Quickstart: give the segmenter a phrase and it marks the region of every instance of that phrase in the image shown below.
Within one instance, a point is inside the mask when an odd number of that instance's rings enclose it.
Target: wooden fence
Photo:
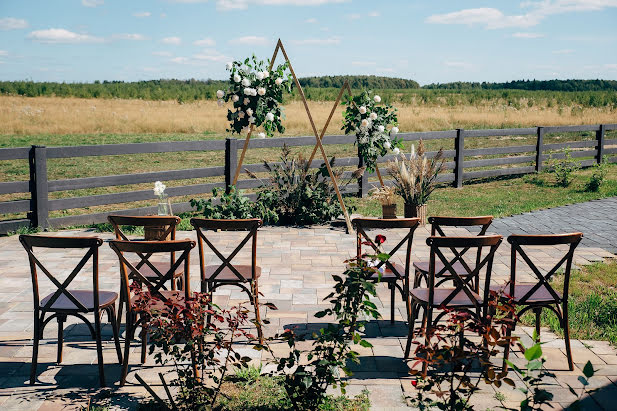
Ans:
[[[55,199],[49,199],[48,194],[52,192],[143,183],[223,176],[225,181],[170,187],[166,191],[170,197],[207,194],[215,187],[224,187],[230,184],[236,171],[241,139],[216,140],[52,147],[38,146],[0,149],[0,160],[29,160],[29,181],[0,182],[0,194],[30,193],[29,199],[0,202],[0,214],[21,213],[27,212],[27,218],[0,221],[0,235],[24,226],[55,227],[89,224],[105,221],[109,212],[49,218],[49,212],[54,211],[148,200],[155,201],[151,190],[144,190]],[[593,125],[500,129],[457,130],[402,133],[398,135],[405,141],[454,139],[454,147],[443,152],[447,159],[446,170],[440,177],[442,182],[449,182],[460,188],[465,180],[531,173],[541,170],[550,153],[570,147],[574,158],[586,158],[581,164],[588,167],[607,155],[610,161],[617,162],[617,139],[605,139],[605,131],[617,130],[617,124]],[[224,166],[57,180],[47,180],[47,159],[190,151],[224,151]],[[465,142],[476,137],[500,137],[504,136],[536,136],[536,144],[485,148],[465,148]],[[287,137],[250,140],[250,149],[280,147],[284,144],[293,147],[315,145],[315,137]],[[573,132],[595,132],[595,138],[587,140],[544,144],[544,136],[553,133],[569,133]],[[366,173],[357,183],[347,185],[345,192],[363,196],[375,182],[369,180],[373,176]],[[323,145],[353,144],[355,136],[335,135],[323,137]],[[113,211],[113,213],[140,215],[156,213],[156,206]],[[336,166],[361,166],[362,162],[357,156],[336,159]],[[237,187],[241,189],[257,188],[262,182],[252,179],[238,180]],[[174,203],[174,211],[178,213],[192,210],[188,202]],[[266,171],[263,164],[246,164],[243,168],[255,173]],[[380,163],[392,160],[394,156],[390,155],[379,159]],[[316,169],[323,162],[316,159],[310,166]],[[345,172],[344,177],[350,178],[351,172]],[[563,158],[564,153],[553,155]],[[428,152],[429,157],[436,152]]]

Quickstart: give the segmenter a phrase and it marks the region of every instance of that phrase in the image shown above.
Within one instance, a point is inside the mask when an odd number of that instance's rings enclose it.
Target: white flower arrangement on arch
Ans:
[[[396,137],[399,130],[397,126],[398,122],[396,109],[389,105],[381,103],[382,99],[377,95],[371,96],[371,92],[363,91],[359,96],[350,97],[344,102],[347,106],[343,114],[343,128],[345,134],[355,133],[360,156],[361,156],[368,172],[375,172],[378,157],[386,155],[390,149],[396,155],[400,154],[400,150],[403,146],[402,140]]]
[[[270,137],[276,132],[283,133],[285,129],[282,123],[282,105],[284,92],[290,93],[292,85],[291,77],[286,72],[288,65],[284,63],[269,71],[269,61],[259,61],[254,55],[242,61],[234,61],[226,64],[226,68],[230,73],[229,86],[227,92],[220,90],[216,91],[219,105],[232,101],[233,109],[228,109],[227,118],[230,122],[227,131],[233,133],[242,134],[247,132],[252,124],[254,128],[263,127],[264,131],[256,134],[260,138],[266,135]]]

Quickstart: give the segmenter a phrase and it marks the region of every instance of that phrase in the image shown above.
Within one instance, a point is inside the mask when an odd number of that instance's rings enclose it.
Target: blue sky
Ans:
[[[527,1],[381,0],[98,0],[1,0],[0,5],[0,80],[68,81],[121,80],[127,81],[166,78],[226,78],[225,62],[254,54],[264,59],[270,57],[277,39],[282,39],[299,76],[350,74],[375,74],[415,79],[421,83],[460,81],[504,81],[516,79],[589,78],[617,79],[617,0],[533,0]]]

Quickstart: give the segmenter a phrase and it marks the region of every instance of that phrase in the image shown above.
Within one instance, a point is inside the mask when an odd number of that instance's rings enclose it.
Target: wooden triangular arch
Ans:
[[[289,66],[290,71],[303,103],[316,140],[316,145],[311,156],[310,162],[312,161],[318,148],[319,149],[335,189],[346,223],[348,233],[353,232],[353,228],[339,188],[321,141],[343,93],[346,87],[351,95],[351,90],[347,82],[342,87],[336,102],[324,127],[320,135],[318,132],[311,114],[305,95],[296,75],[292,65],[281,40],[279,38],[270,63],[269,71],[271,71],[279,50],[280,50]],[[253,131],[253,125],[251,125],[244,143],[243,149],[239,160],[233,182],[234,186],[237,182],[246,151],[248,147],[251,135]]]

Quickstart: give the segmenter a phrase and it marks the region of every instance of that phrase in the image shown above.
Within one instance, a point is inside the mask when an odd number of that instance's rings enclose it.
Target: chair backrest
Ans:
[[[202,285],[206,278],[205,248],[204,243],[222,262],[209,277],[209,280],[216,280],[216,278],[226,267],[237,277],[239,281],[245,281],[245,279],[237,269],[233,266],[232,261],[251,239],[251,279],[256,281],[257,275],[257,264],[256,260],[257,250],[257,231],[263,224],[261,219],[216,219],[192,218],[190,222],[197,232],[198,247],[200,258],[200,269]],[[226,257],[219,251],[205,233],[208,231],[212,232],[219,231],[247,231],[248,233],[238,244],[234,250]]]
[[[404,273],[399,272],[389,258],[386,262],[380,261],[375,268],[379,269],[383,264],[399,278],[407,278],[409,274],[411,258],[411,252],[414,232],[419,225],[420,218],[400,218],[390,219],[368,218],[354,218],[352,223],[356,230],[357,248],[357,257],[359,258],[363,255],[362,248],[363,244],[370,246],[374,252],[378,252],[378,246],[374,241],[365,231],[371,229],[383,230],[390,229],[407,229],[409,230],[400,242],[393,248],[389,252],[385,251],[391,257],[406,244],[405,251],[406,251]]]
[[[569,281],[573,259],[575,249],[582,239],[584,233],[578,232],[573,233],[538,235],[511,235],[506,239],[511,245],[511,270],[509,295],[513,296],[516,282],[517,260],[517,256],[520,256],[525,263],[535,275],[537,279],[536,284],[522,297],[517,297],[517,303],[524,303],[538,290],[543,286],[558,304],[562,299],[550,284],[550,279],[565,263],[563,292],[562,296],[567,298],[569,285]],[[553,247],[558,245],[568,245],[567,249],[552,269],[543,274],[537,266],[532,257],[527,254],[523,248],[529,246]]]
[[[160,298],[166,302],[166,298],[159,291],[166,290],[165,283],[173,279],[174,274],[181,265],[183,265],[184,275],[184,289],[186,298],[190,295],[190,274],[189,270],[190,260],[190,252],[195,246],[195,242],[187,239],[185,240],[161,241],[137,241],[115,240],[110,241],[110,246],[117,255],[120,263],[121,280],[121,284],[126,295],[130,295],[130,280],[136,281],[142,287],[146,287]],[[168,270],[164,273],[160,271],[155,265],[150,262],[151,256],[158,253],[178,253],[178,258],[173,261]],[[141,272],[143,266],[148,266],[157,276],[156,278],[148,277]],[[135,254],[140,260],[139,264],[134,264],[129,261],[126,254]]]
[[[160,240],[165,240],[169,234],[171,240],[175,240],[176,233],[176,229],[181,220],[178,216],[136,216],[114,215],[109,215],[108,218],[109,223],[113,226],[115,235],[117,240],[122,240],[129,241],[128,235],[121,228],[128,226],[145,227],[167,227],[161,235]]]
[[[93,295],[94,307],[98,307],[98,300],[99,296],[98,289],[98,250],[104,241],[97,237],[68,237],[33,235],[21,235],[19,239],[28,254],[32,280],[35,309],[41,309],[46,310],[50,309],[53,305],[61,296],[65,297],[75,305],[75,311],[82,312],[88,312],[88,309],[76,298],[71,293],[68,289],[69,286],[90,259],[92,259],[92,269]],[[78,263],[66,278],[61,282],[47,269],[35,254],[34,248],[69,249],[80,249],[85,250],[85,253]],[[38,272],[37,268],[41,270],[52,283],[56,286],[56,290],[52,296],[42,308],[40,305],[39,284],[38,279]]]
[[[473,305],[478,309],[484,307],[488,300],[494,255],[502,240],[502,235],[490,235],[488,236],[460,237],[452,237],[432,236],[427,239],[427,244],[430,248],[430,257],[428,281],[429,285],[429,304],[432,305],[434,293],[437,261],[443,263],[444,269],[452,279],[454,287],[442,303],[446,307],[461,291],[468,297]],[[462,259],[462,253],[457,250],[478,249],[479,254],[484,247],[490,249],[485,257],[477,264],[470,268],[467,276],[462,276],[454,269],[453,265]],[[477,295],[470,283],[472,278],[479,278],[482,268],[485,268],[485,278],[482,301],[478,300]],[[445,257],[444,250],[450,250],[454,254],[453,258]]]

